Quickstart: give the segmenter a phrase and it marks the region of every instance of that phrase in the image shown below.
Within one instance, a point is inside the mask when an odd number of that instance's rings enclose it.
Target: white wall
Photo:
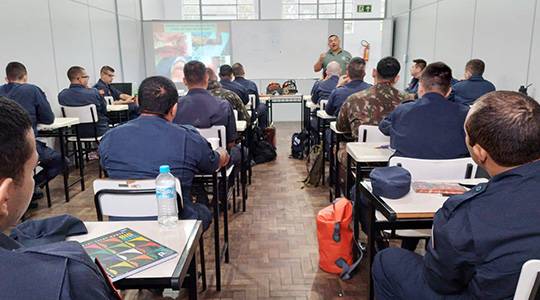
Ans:
[[[87,69],[92,84],[98,79],[100,66],[107,64],[116,69],[116,81],[140,82],[145,75],[141,29],[139,0],[25,0],[1,0],[0,5],[0,26],[3,30],[3,40],[0,49],[0,70],[10,61],[19,61],[26,65],[29,73],[29,81],[41,87],[45,92],[56,114],[60,113],[57,97],[58,92],[69,85],[66,73],[68,68],[73,65],[80,65]],[[116,8],[117,6],[121,40],[119,44]]]
[[[471,58],[480,58],[486,62],[485,78],[493,82],[498,89],[515,90],[525,83],[540,85],[540,71],[538,67],[540,63],[540,17],[538,5],[539,0],[522,0],[513,2],[504,0],[426,0],[390,0],[389,6],[392,15],[400,25],[395,32],[394,43],[394,55],[406,53],[407,69],[414,58],[425,58],[428,62],[444,61],[452,68],[454,76],[459,79],[463,77],[465,63]],[[410,29],[408,37],[406,28],[402,28],[409,15],[408,6],[412,7],[410,14]],[[529,91],[529,95],[540,97],[540,92],[533,87]],[[406,83],[411,79],[407,71]],[[408,40],[408,51],[406,47],[404,40]]]

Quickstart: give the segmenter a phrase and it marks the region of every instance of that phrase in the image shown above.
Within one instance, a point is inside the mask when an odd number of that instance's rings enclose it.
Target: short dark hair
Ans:
[[[234,63],[232,66],[233,73],[235,77],[243,76],[245,75],[245,71],[242,64],[240,63]]]
[[[71,81],[75,80],[76,78],[82,74],[85,69],[83,67],[77,66],[73,66],[68,69],[67,74],[68,79]]]
[[[328,40],[329,39],[333,37],[335,37],[339,39],[339,36],[335,34],[332,34],[328,36]]]
[[[102,74],[106,72],[106,71],[114,73],[116,71],[113,68],[107,65],[103,66],[100,70],[100,74]]]
[[[430,64],[423,70],[419,80],[426,90],[430,91],[434,89],[439,89],[444,95],[450,90],[452,77],[452,73],[451,68],[442,62],[436,62]]]
[[[18,80],[22,79],[27,73],[26,67],[21,63],[19,62],[11,62],[9,63],[8,63],[5,70],[7,79],[11,81]]]
[[[366,63],[365,60],[359,57],[356,57],[352,58],[347,66],[347,71],[350,79],[363,79],[366,73],[365,72],[365,67]]]
[[[185,80],[190,84],[198,84],[203,83],[204,79],[205,79],[206,69],[205,65],[201,62],[200,61],[192,60],[185,64],[183,70]]]
[[[479,145],[486,150],[494,161],[500,166],[511,167],[534,161],[540,159],[540,104],[532,98],[521,93],[510,91],[495,91],[482,96],[477,100],[465,122],[465,126],[469,139],[469,146]]]
[[[485,64],[482,60],[478,59],[473,59],[469,61],[468,61],[466,65],[466,70],[468,70],[471,74],[472,75],[482,76],[484,72],[485,68]]]
[[[389,80],[393,80],[399,73],[401,67],[399,61],[393,57],[389,56],[381,59],[378,63],[376,69],[378,74],[382,79]]]
[[[178,92],[174,83],[168,78],[161,76],[152,76],[143,80],[140,85],[138,91],[138,96],[140,111],[144,113],[156,114],[162,116],[166,115],[170,110],[178,101]]]
[[[417,59],[414,59],[413,62],[416,66],[420,67],[422,71],[427,65],[427,62],[423,59],[419,59],[421,58]]]
[[[24,169],[24,165],[30,158],[32,154],[32,148],[26,137],[29,130],[32,130],[32,124],[27,113],[19,104],[14,101],[0,96],[0,178],[12,178],[15,182],[19,182]]]
[[[229,76],[233,75],[233,70],[231,66],[226,64],[225,65],[221,65],[219,69],[219,76]]]
[[[209,78],[209,81],[217,81],[217,76],[214,71],[214,70],[208,67],[206,68],[206,72]]]

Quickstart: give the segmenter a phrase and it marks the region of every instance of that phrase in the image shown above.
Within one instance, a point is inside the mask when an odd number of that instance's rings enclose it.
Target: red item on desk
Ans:
[[[462,194],[468,190],[457,183],[433,182],[427,182],[417,181],[412,183],[412,187],[416,193],[431,193],[449,195],[457,195]]]

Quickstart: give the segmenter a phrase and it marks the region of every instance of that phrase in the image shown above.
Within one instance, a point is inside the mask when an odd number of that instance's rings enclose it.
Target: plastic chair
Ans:
[[[540,299],[540,260],[529,260],[523,264],[519,278],[513,300],[519,300]]]
[[[390,137],[385,135],[381,133],[378,127],[379,126],[369,125],[360,125],[358,129],[358,142],[365,142],[363,143],[370,142],[378,143],[376,142],[385,143],[390,143]]]

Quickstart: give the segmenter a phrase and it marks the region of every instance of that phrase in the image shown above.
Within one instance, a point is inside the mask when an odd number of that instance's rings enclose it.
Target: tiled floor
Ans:
[[[304,188],[301,182],[306,174],[305,162],[289,158],[291,133],[299,130],[299,123],[277,123],[278,157],[276,161],[255,166],[253,170],[253,181],[249,189],[249,197],[246,213],[240,212],[230,216],[230,264],[225,264],[222,277],[223,286],[221,293],[215,292],[212,230],[208,231],[205,236],[206,262],[209,286],[207,291],[200,294],[202,299],[366,299],[366,277],[365,262],[360,267],[360,271],[349,281],[340,281],[337,275],[325,273],[318,268],[318,249],[315,218],[318,211],[328,205],[328,193],[326,187],[312,188]],[[46,208],[44,199],[40,204],[40,208],[31,212],[28,216],[38,218],[65,213],[72,214],[84,220],[96,220],[91,182],[97,175],[96,163],[92,163],[86,191],[80,193],[78,186],[71,189],[74,198],[65,204],[61,187],[61,180],[54,180],[53,185],[53,208]]]

